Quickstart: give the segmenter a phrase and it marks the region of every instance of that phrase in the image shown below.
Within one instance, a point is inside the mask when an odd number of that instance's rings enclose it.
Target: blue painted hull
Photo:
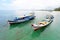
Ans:
[[[35,18],[35,16],[27,16],[29,17],[19,18],[18,19],[11,21],[12,20],[8,20],[9,24],[12,24],[19,23],[31,20]]]

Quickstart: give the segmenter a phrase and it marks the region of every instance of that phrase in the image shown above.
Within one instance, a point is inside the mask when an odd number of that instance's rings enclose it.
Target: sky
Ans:
[[[0,10],[27,10],[25,9],[30,10],[34,10],[47,9],[53,9],[59,7],[60,7],[60,0],[0,0]]]

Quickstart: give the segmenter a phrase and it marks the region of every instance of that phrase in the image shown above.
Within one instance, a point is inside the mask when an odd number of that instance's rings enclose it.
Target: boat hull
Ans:
[[[53,22],[53,19],[51,19],[51,20],[47,25],[41,26],[36,26],[32,25],[32,26],[34,30],[35,31],[41,28],[45,27],[49,25]]]
[[[23,20],[16,21],[12,21],[8,20],[9,24],[13,24],[25,22],[31,20],[32,20],[36,17],[35,16],[31,18],[30,18],[27,20],[23,19]]]

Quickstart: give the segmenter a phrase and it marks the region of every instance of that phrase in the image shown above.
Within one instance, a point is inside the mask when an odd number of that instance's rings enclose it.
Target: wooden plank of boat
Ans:
[[[16,21],[18,22],[10,21],[9,20],[9,24],[14,24],[24,22],[23,20],[21,21]]]

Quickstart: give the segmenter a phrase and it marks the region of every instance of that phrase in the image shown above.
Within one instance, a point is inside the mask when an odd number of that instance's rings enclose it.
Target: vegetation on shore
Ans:
[[[60,6],[59,8],[55,8],[54,11],[60,11]]]

